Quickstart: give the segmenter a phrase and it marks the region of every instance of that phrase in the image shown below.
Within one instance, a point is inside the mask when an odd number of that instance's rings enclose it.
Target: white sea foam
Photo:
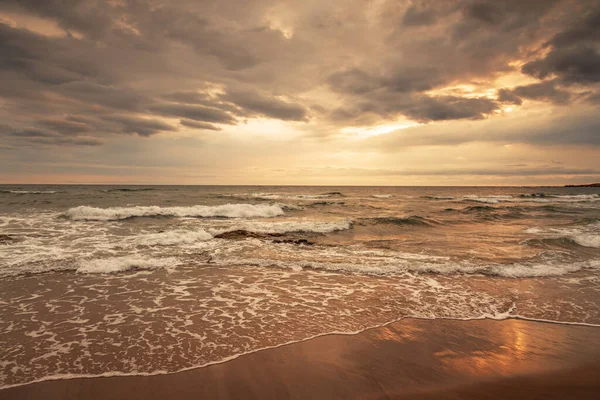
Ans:
[[[388,199],[393,197],[393,195],[389,194],[373,194],[372,197],[377,198],[384,199]]]
[[[573,240],[580,245],[586,247],[600,248],[600,235],[598,234],[579,234],[573,236]]]
[[[309,200],[315,200],[328,198],[332,197],[332,195],[326,194],[319,194],[315,195],[296,195],[290,198]]]
[[[258,199],[271,200],[276,200],[281,198],[283,196],[271,193],[252,193],[250,196],[250,197]]]
[[[354,246],[344,248],[313,246],[298,250],[297,246],[284,243],[270,243],[267,248],[263,242],[256,240],[248,240],[240,247],[220,248],[213,261],[220,264],[254,265],[264,267],[290,268],[296,271],[306,268],[356,274],[391,276],[409,272],[451,275],[475,274],[513,278],[540,277],[558,276],[585,269],[596,269],[600,267],[600,261],[595,260],[580,262],[562,262],[555,260],[505,264],[455,260],[448,257],[422,254],[383,250],[370,250]]]
[[[436,263],[411,262],[399,258],[393,261],[356,263],[346,262],[334,262],[310,260],[298,261],[286,261],[270,259],[258,259],[238,257],[231,257],[225,263],[254,265],[264,267],[270,267],[289,268],[295,271],[300,271],[305,268],[359,274],[388,276],[401,274],[407,272],[440,274],[447,275],[466,274],[470,275],[474,274],[512,278],[523,278],[548,277],[564,275],[584,269],[597,269],[598,265],[594,262],[586,262],[555,264],[512,264],[480,265],[456,262]]]
[[[52,194],[59,193],[59,191],[53,190],[40,190],[36,191],[28,190],[2,190],[0,191],[1,193],[22,194]]]
[[[514,198],[511,196],[498,195],[490,196],[485,196],[469,195],[463,197],[463,200],[470,201],[474,201],[483,203],[494,204],[505,201],[510,201]]]
[[[528,197],[516,199],[515,201],[527,202],[542,203],[572,203],[591,202],[595,202],[600,201],[600,196],[592,194],[589,195],[585,194],[580,195],[550,195],[543,197]]]
[[[179,230],[175,230],[141,235],[132,237],[129,239],[135,244],[151,246],[156,245],[165,245],[188,244],[194,243],[200,241],[205,241],[213,239],[214,236],[202,229],[199,229],[195,231],[191,231],[178,229]]]
[[[600,201],[600,196],[593,194],[582,194],[580,195],[557,195],[535,196],[516,197],[508,195],[490,195],[486,196],[474,195],[456,196],[458,197],[448,196],[435,196],[427,197],[436,200],[470,201],[491,204],[496,204],[504,202],[523,202],[546,203],[569,203],[592,202]]]
[[[301,219],[299,220],[293,220],[266,222],[252,221],[240,224],[234,223],[222,228],[214,228],[208,227],[191,230],[180,229],[155,233],[142,234],[128,238],[124,241],[139,245],[153,246],[158,245],[168,245],[189,244],[211,240],[217,235],[229,232],[237,231],[241,230],[254,233],[267,234],[281,234],[298,232],[315,233],[328,233],[336,231],[351,229],[353,223],[350,219],[335,221],[314,221]]]
[[[549,238],[558,238],[565,237],[572,240],[581,246],[595,248],[600,248],[600,221],[586,225],[567,228],[551,228],[543,229],[536,227],[529,228],[525,230],[526,233],[540,235]]]
[[[275,204],[270,205],[232,204],[224,204],[226,205],[210,206],[197,205],[186,207],[133,206],[131,207],[121,207],[99,208],[87,206],[81,206],[70,209],[63,214],[73,220],[91,220],[102,221],[119,220],[134,217],[170,216],[179,217],[216,217],[239,218],[264,217],[272,217],[285,214],[280,206]]]
[[[214,235],[237,230],[242,230],[250,232],[259,233],[282,234],[296,232],[321,233],[328,233],[336,231],[351,229],[353,221],[348,219],[333,221],[315,221],[303,219],[297,220],[275,221],[271,222],[249,221],[242,224],[238,224],[222,229],[208,229]]]
[[[179,261],[175,258],[171,257],[165,258],[153,258],[136,255],[131,256],[113,257],[98,259],[80,260],[76,271],[79,273],[90,273],[107,274],[121,272],[136,269],[153,269],[164,268],[169,269],[178,265]]]

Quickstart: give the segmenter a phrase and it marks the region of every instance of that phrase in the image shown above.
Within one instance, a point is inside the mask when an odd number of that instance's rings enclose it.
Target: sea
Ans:
[[[5,185],[0,186],[0,389],[50,379],[171,373],[223,362],[249,353],[330,334],[352,334],[406,318],[470,320],[475,319],[524,319],[552,323],[600,326],[600,188],[518,187],[135,186]]]

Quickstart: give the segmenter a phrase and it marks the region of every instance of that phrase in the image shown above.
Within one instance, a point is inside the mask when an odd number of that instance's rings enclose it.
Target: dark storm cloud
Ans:
[[[184,119],[183,126],[199,128],[219,130],[213,123],[237,124],[239,119],[254,115],[261,115],[288,120],[307,120],[303,106],[285,102],[270,96],[239,97],[238,102],[249,108],[203,93],[209,81],[227,88],[236,85],[237,77],[226,72],[246,69],[270,59],[285,41],[282,34],[254,21],[241,21],[235,28],[217,23],[226,21],[230,6],[217,10],[215,4],[191,5],[186,3],[160,2],[149,3],[132,1],[114,2],[85,0],[36,2],[8,0],[0,3],[0,97],[6,101],[0,117],[10,119],[11,124],[22,132],[36,120],[40,128],[50,128],[59,135],[87,135],[102,136],[133,133],[143,136],[175,131],[177,127],[166,121],[159,121],[157,117]],[[33,16],[55,23],[64,34],[46,33],[43,25],[37,26],[35,21],[24,26],[10,21],[14,15]],[[234,18],[250,17],[256,11],[242,5]],[[58,120],[55,115],[69,115],[70,120]]]
[[[307,119],[307,112],[301,105],[287,102],[275,97],[269,97],[255,92],[243,91],[229,91],[221,98],[238,106],[243,109],[260,115],[283,120],[299,121]]]
[[[480,121],[466,125],[447,125],[441,130],[437,129],[432,125],[424,125],[408,128],[369,139],[370,146],[387,151],[399,151],[414,146],[453,146],[470,143],[520,143],[532,145],[552,146],[561,145],[595,147],[600,147],[600,121],[594,112],[589,112],[570,115],[556,116],[545,122],[534,120],[525,120],[519,123],[505,124],[499,124],[488,121]]]
[[[200,93],[196,91],[181,91],[179,92],[175,92],[163,95],[162,97],[166,100],[181,103],[207,105],[212,104],[212,99],[208,94],[204,93]]]
[[[524,65],[522,69],[523,72],[539,79],[545,79],[555,75],[560,79],[566,83],[593,83],[600,82],[600,54],[595,48],[586,46],[580,47],[554,49],[544,58],[530,62]]]
[[[43,17],[50,18],[58,22],[58,25],[66,30],[74,30],[84,32],[88,34],[96,36],[100,35],[108,29],[112,23],[109,13],[110,6],[104,1],[67,0],[69,1],[57,0],[3,0],[3,7],[14,10],[26,10],[36,15]]]
[[[598,49],[600,42],[600,3],[587,2],[588,6],[582,16],[575,17],[563,31],[557,33],[545,44],[550,50],[545,56],[529,62],[522,67],[522,72],[530,75],[539,79],[544,79],[555,76],[565,84],[587,84],[600,82],[600,53]]]
[[[487,115],[498,109],[496,102],[486,98],[464,98],[448,96],[442,96],[440,97],[424,97],[417,102],[415,106],[402,110],[403,114],[414,120],[422,122],[469,119],[473,120],[482,119]]]
[[[149,107],[150,111],[157,114],[172,117],[180,117],[198,121],[214,123],[235,124],[236,120],[228,113],[218,109],[201,106],[182,104],[160,104]]]
[[[359,69],[353,69],[336,73],[330,76],[327,81],[333,90],[351,97],[356,103],[333,111],[332,115],[334,119],[342,122],[360,119],[361,115],[372,114],[387,118],[397,115],[402,115],[419,122],[424,122],[461,119],[481,119],[499,108],[495,101],[485,98],[465,98],[453,96],[431,96],[422,93],[441,85],[444,80],[443,73],[439,69],[427,66],[420,69],[414,68],[405,68],[395,71],[384,76],[375,76]]]
[[[408,26],[417,26],[430,25],[435,22],[437,15],[436,10],[432,9],[421,9],[417,6],[414,5],[409,7],[406,11],[402,20],[403,25]]]
[[[501,89],[499,90],[498,91],[497,98],[499,102],[504,103],[510,103],[516,105],[521,105],[524,101],[512,91],[514,90],[506,89]]]
[[[568,103],[571,98],[570,92],[557,88],[557,83],[553,81],[547,81],[529,85],[519,86],[511,90],[501,89],[498,94],[498,101],[521,105],[522,103],[522,99],[528,99],[548,102],[560,105]]]
[[[114,125],[113,130],[120,133],[135,134],[142,136],[148,136],[165,131],[174,131],[176,128],[159,120],[137,117],[121,115],[111,115],[103,117],[103,122],[107,122]]]
[[[91,82],[81,81],[76,82],[71,82],[60,85],[55,88],[55,92],[71,99],[78,100],[87,105],[98,105],[113,109],[120,110],[139,111],[144,103],[148,101],[144,96],[129,89],[103,85]]]
[[[38,124],[62,133],[67,134],[75,134],[89,131],[89,128],[87,124],[82,122],[57,119],[47,119],[45,120],[38,121]]]
[[[586,13],[582,16],[577,16],[568,28],[554,35],[552,39],[547,43],[555,47],[562,47],[584,43],[591,43],[600,41],[600,5],[589,2],[585,5],[589,5],[590,7],[586,7]]]
[[[183,125],[187,127],[205,130],[211,130],[216,131],[221,130],[221,128],[217,126],[207,123],[194,121],[192,120],[187,120],[183,119],[179,122]]]
[[[332,90],[343,95],[344,104],[330,114],[337,124],[369,124],[377,121],[377,117],[390,118],[401,116],[420,122],[460,119],[482,119],[499,110],[499,103],[523,104],[522,98],[566,105],[571,98],[570,93],[556,84],[542,83],[510,89],[499,89],[497,100],[481,97],[437,94],[437,90],[460,83],[485,82],[501,73],[513,71],[512,62],[535,52],[544,42],[543,38],[550,38],[569,26],[561,15],[570,11],[568,1],[458,1],[438,2],[421,0],[413,2],[398,15],[401,23],[393,27],[387,41],[388,53],[382,55],[380,61],[366,60],[360,64],[335,72],[327,78]],[[595,65],[594,57],[582,56],[590,66],[581,69],[582,74],[589,74]],[[394,11],[390,7],[390,22],[394,17]]]
[[[27,143],[29,145],[33,144],[38,145],[50,145],[48,146],[63,145],[90,146],[95,146],[103,144],[101,140],[97,138],[87,136],[71,137],[62,135],[54,131],[35,128],[16,130],[6,127],[0,127],[0,137],[11,137],[17,140],[15,144],[19,145],[19,141]]]
[[[506,104],[520,105],[529,100],[562,106],[578,101],[596,102],[600,77],[599,31],[600,5],[593,0],[451,0],[442,2],[430,0],[368,2],[324,2],[319,5],[269,0],[246,2],[232,0],[182,1],[27,0],[0,1],[0,118],[10,125],[13,132],[39,131],[74,141],[109,140],[112,135],[140,135],[169,134],[185,128],[219,130],[221,126],[243,124],[249,118],[260,117],[314,123],[315,131],[331,134],[346,126],[377,124],[402,117],[421,122],[485,119]],[[500,74],[516,71],[515,61],[523,64],[522,71],[540,81],[532,84],[498,89],[496,98],[443,90],[468,83],[486,91]]]

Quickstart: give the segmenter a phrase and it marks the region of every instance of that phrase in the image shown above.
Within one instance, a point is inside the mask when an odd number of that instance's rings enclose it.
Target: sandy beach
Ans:
[[[329,335],[302,342],[245,355],[228,362],[168,375],[72,379],[42,382],[6,389],[0,392],[0,399],[146,399],[340,399],[344,398],[497,399],[511,398],[578,399],[597,398],[600,388],[597,378],[600,368],[600,338],[598,328],[516,320],[495,321],[491,320],[462,321],[405,319],[387,326],[368,330],[356,335]]]

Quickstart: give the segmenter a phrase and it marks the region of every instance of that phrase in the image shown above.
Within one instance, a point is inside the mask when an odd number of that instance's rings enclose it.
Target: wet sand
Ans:
[[[350,398],[373,399],[385,398],[404,399],[537,399],[596,399],[600,393],[600,328],[514,320],[498,321],[488,320],[470,321],[405,319],[387,326],[368,330],[356,335],[329,335],[298,343],[245,355],[228,362],[169,375],[89,378],[39,382],[0,391],[0,399],[91,399],[260,399],[343,399]]]

